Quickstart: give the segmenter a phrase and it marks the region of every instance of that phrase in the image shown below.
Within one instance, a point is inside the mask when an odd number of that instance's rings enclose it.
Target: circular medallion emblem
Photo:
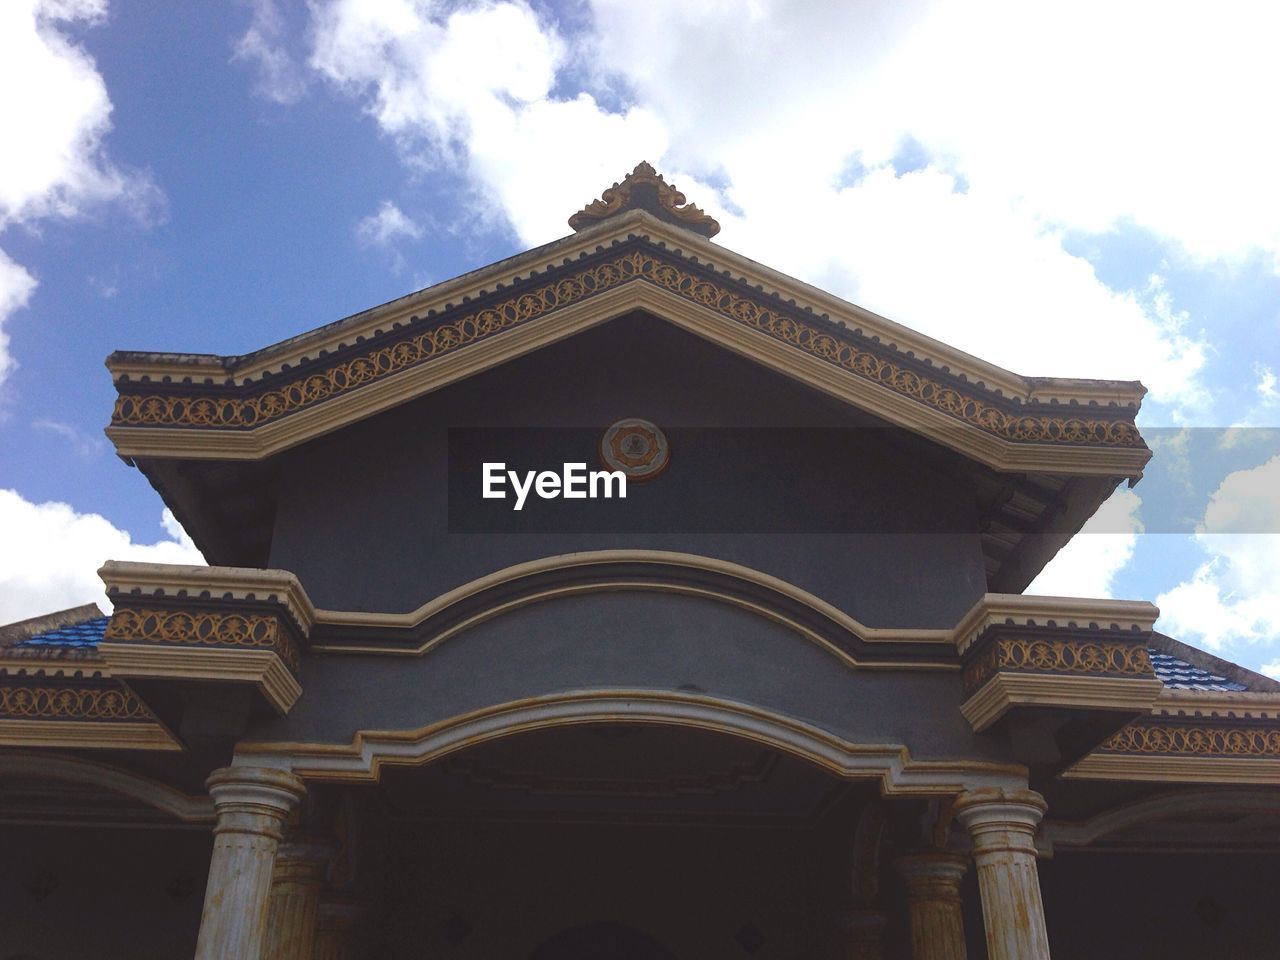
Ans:
[[[618,421],[606,429],[600,443],[600,459],[607,468],[621,472],[630,480],[641,481],[650,479],[660,473],[668,464],[670,452],[666,436],[657,426],[645,419],[629,418]]]

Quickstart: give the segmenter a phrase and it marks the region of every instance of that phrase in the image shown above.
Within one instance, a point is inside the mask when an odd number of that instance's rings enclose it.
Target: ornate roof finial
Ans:
[[[719,223],[696,206],[686,202],[685,195],[670,184],[648,163],[642,161],[622,181],[603,191],[600,200],[595,200],[569,218],[569,224],[576,232],[629,209],[642,209],[662,220],[690,230],[709,238],[715,236],[720,230]]]

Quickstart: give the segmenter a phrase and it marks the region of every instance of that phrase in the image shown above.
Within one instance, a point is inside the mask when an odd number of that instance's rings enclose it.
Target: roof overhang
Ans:
[[[1145,388],[1135,382],[1027,378],[1005,371],[733,253],[638,208],[533,251],[243,357],[116,352],[108,361],[119,395],[108,434],[121,457],[258,461],[625,314],[641,309],[1001,472],[1137,478],[1151,455],[1133,423]]]

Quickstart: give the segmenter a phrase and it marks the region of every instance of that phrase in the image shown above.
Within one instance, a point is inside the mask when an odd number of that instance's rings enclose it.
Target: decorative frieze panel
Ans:
[[[110,680],[55,676],[26,678],[6,677],[0,680],[0,745],[129,749],[178,749],[179,745],[147,706],[127,686]]]
[[[117,685],[53,682],[49,683],[22,683],[0,686],[0,719],[53,720],[104,720],[116,722],[154,722],[154,717],[144,704],[130,691]]]
[[[1123,728],[1101,745],[1096,752],[1102,754],[1124,754],[1150,756],[1226,757],[1233,758],[1272,758],[1280,760],[1280,730],[1273,725],[1249,725],[1242,723],[1218,723],[1199,721],[1177,721],[1170,718],[1152,717],[1136,721]],[[1280,779],[1280,767],[1276,775]]]
[[[149,382],[120,382],[112,428],[150,427],[189,430],[253,430],[522,327],[549,314],[636,281],[648,283],[807,356],[993,438],[1014,443],[1145,451],[1146,447],[1133,421],[1138,405],[1070,405],[1019,400],[904,353],[877,337],[821,317],[653,243],[633,239],[602,255],[589,266],[567,265],[516,283],[504,293],[479,297],[476,305],[427,318],[413,317],[405,327],[381,333],[377,340],[305,363],[304,369],[268,375],[251,384],[157,385]]]
[[[961,710],[977,731],[989,728],[1015,709],[1036,708],[1119,711],[1148,714],[1163,688],[1153,669],[1148,650],[1150,627],[1156,612],[1152,605],[1136,603],[1118,607],[1116,601],[1098,601],[1098,611],[1087,610],[1087,601],[1057,601],[1065,607],[1055,615],[1053,598],[1004,598],[1009,610],[1001,610],[1001,598],[987,598],[972,628],[958,631],[963,652],[965,701]]]
[[[300,652],[313,611],[293,576],[276,571],[235,570],[110,562],[100,572],[115,607],[99,649],[114,677],[193,679],[252,683],[275,710],[286,713],[302,690],[296,678],[300,665]]]
[[[1255,783],[1273,785],[1280,782],[1280,730],[1274,721],[1263,718],[1249,720],[1151,715],[1136,719],[1107,739],[1094,751],[1074,765],[1064,776],[1077,779],[1141,780],[1162,782]]]
[[[282,625],[280,616],[275,614],[173,610],[150,608],[131,609],[126,607],[117,611],[109,621],[104,639],[109,642],[190,645],[235,649],[257,649],[274,651],[295,675],[300,665],[297,644],[290,638],[288,628]]]
[[[1043,674],[1105,676],[1152,678],[1154,671],[1145,642],[1135,643],[1131,638],[1123,641],[1059,640],[1046,638],[1000,637],[987,644],[985,650],[965,667],[965,693],[970,694],[981,688],[997,672],[1022,672]]]

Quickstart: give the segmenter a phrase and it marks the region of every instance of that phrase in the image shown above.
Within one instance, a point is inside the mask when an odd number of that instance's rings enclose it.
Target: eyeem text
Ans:
[[[482,495],[484,499],[507,499],[507,482],[515,494],[514,511],[521,511],[531,491],[542,499],[554,499],[560,497],[567,499],[626,498],[626,475],[619,471],[588,471],[585,463],[564,463],[560,474],[553,471],[527,471],[521,476],[517,471],[507,470],[505,462],[484,462],[482,469]]]

